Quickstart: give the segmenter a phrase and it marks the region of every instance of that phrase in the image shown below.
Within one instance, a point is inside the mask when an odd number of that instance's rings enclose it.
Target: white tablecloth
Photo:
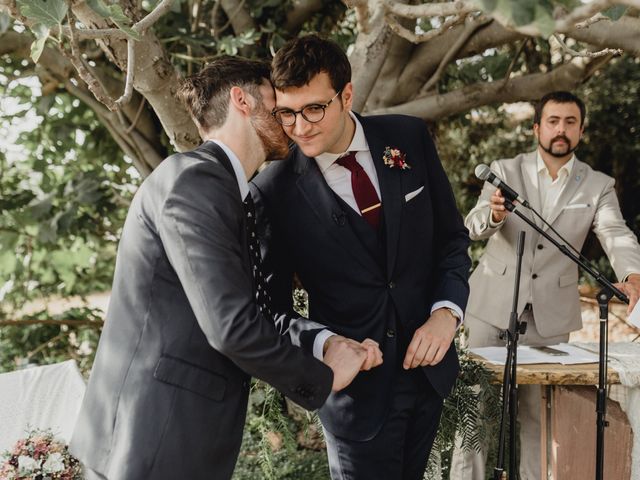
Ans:
[[[85,391],[85,384],[74,360],[38,367],[32,367],[8,373],[0,374],[0,452],[12,448],[18,439],[25,437],[27,429],[51,429],[55,435],[68,442],[73,430]]]

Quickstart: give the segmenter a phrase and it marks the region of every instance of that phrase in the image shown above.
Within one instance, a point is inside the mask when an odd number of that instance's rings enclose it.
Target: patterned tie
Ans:
[[[369,177],[361,166],[356,160],[356,152],[349,152],[348,154],[336,160],[335,162],[351,171],[351,183],[354,196],[360,212],[365,220],[375,229],[379,228],[381,203],[376,191]]]
[[[256,293],[256,300],[261,311],[265,316],[271,320],[274,318],[270,307],[271,302],[271,298],[267,291],[265,279],[263,274],[259,240],[257,234],[255,214],[255,206],[250,192],[243,203],[246,216],[246,227],[251,259],[253,265],[252,268],[254,281],[257,288]]]

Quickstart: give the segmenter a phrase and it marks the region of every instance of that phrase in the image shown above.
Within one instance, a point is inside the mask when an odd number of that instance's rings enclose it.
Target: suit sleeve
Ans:
[[[424,141],[427,175],[427,179],[432,197],[434,217],[434,232],[437,263],[434,275],[435,281],[434,302],[441,301],[449,301],[457,305],[464,311],[467,304],[469,293],[469,287],[468,280],[471,263],[468,253],[468,248],[470,243],[469,236],[457,207],[451,185],[439,159],[435,146],[428,133],[423,137]]]
[[[629,229],[622,215],[614,187],[614,179],[609,179],[599,199],[593,222],[593,228],[616,274],[617,278],[621,281],[632,273],[640,273],[640,246],[635,234]]]
[[[483,240],[487,239],[495,233],[500,230],[507,218],[495,225],[491,220],[490,198],[496,190],[496,186],[484,181],[483,189],[475,207],[469,212],[464,221],[465,225],[469,231],[470,240]],[[494,161],[491,165],[491,169],[499,174],[502,178],[506,178],[499,162]]]
[[[269,383],[306,408],[317,408],[323,404],[331,389],[332,373],[329,368],[302,350],[292,345],[288,337],[280,335],[273,323],[260,314],[253,297],[253,282],[247,257],[242,250],[244,230],[243,212],[236,185],[224,168],[213,162],[200,162],[187,168],[180,174],[166,199],[157,223],[159,233],[167,255],[181,282],[200,326],[211,346],[230,359],[242,370]]]
[[[253,198],[256,205],[257,221],[262,251],[263,265],[272,302],[276,323],[281,333],[288,334],[294,345],[302,347],[308,352],[313,352],[313,346],[317,334],[327,327],[312,321],[300,315],[294,310],[293,301],[294,275],[295,271],[290,258],[286,250],[286,242],[279,235],[279,231],[274,221],[275,214],[268,200],[268,196],[253,182],[250,185]]]

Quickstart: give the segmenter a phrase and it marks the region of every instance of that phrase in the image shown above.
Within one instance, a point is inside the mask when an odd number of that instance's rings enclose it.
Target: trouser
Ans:
[[[520,427],[520,440],[519,471],[521,480],[537,480],[546,479],[546,473],[542,477],[541,466],[542,453],[541,448],[541,421],[540,416],[542,405],[539,385],[519,385],[518,390],[518,420]],[[450,480],[485,480],[488,443],[482,445],[481,452],[465,451],[460,447],[460,438],[457,438],[454,450],[450,472]],[[505,345],[505,341],[499,338],[501,330],[468,314],[465,317],[465,328],[469,333],[469,348]],[[518,344],[531,346],[552,345],[568,341],[569,333],[551,337],[544,337],[540,335],[536,327],[532,309],[527,308],[520,317],[520,321],[528,322],[526,334],[519,337]],[[498,442],[497,438],[484,440]],[[490,466],[492,472],[494,466]]]
[[[330,470],[332,480],[422,480],[430,452],[437,430],[442,409],[443,400],[430,384],[420,368],[398,372],[388,415],[380,430],[373,439],[359,442],[336,437],[325,429],[325,436]]]

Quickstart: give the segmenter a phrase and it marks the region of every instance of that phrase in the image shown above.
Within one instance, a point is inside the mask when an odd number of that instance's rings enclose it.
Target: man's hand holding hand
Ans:
[[[333,335],[326,340],[324,347],[323,362],[333,370],[334,376],[332,390],[336,392],[345,388],[350,384],[358,373],[363,370],[368,370],[382,364],[382,354],[376,342],[370,339],[365,339],[361,344],[355,341],[338,335]]]
[[[421,366],[436,365],[443,359],[451,344],[456,333],[457,319],[447,308],[440,308],[435,310],[426,322],[419,328],[415,332],[407,350],[403,363],[403,368],[408,369],[415,368]]]
[[[367,359],[363,364],[361,368],[362,371],[367,371],[380,365],[383,363],[383,355],[379,347],[378,343],[371,339],[367,338],[361,344],[367,351]]]

